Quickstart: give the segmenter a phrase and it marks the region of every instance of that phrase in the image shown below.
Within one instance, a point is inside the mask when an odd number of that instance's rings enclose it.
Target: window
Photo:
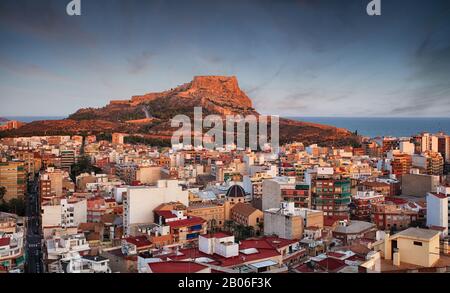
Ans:
[[[416,241],[415,241],[412,243],[416,246],[422,246],[422,242]]]

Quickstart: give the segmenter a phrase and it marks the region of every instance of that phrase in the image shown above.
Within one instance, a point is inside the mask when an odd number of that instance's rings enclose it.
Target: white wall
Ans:
[[[154,217],[153,210],[161,204],[172,202],[180,202],[187,206],[188,206],[188,191],[183,191],[179,185],[177,180],[160,180],[157,187],[127,187],[127,198],[125,211],[127,219],[126,222],[128,226],[141,223],[150,223],[154,222]]]
[[[86,223],[87,221],[87,200],[81,200],[73,205],[74,207],[74,218],[73,216],[74,222],[74,226],[78,226],[81,223]]]
[[[114,197],[117,203],[122,203],[123,199],[122,197],[122,193],[127,192],[127,187],[115,187],[113,190]]]
[[[413,155],[415,150],[415,147],[413,143],[407,141],[404,141],[400,142],[400,150],[401,152],[406,154]]]
[[[429,193],[427,196],[427,226],[431,226],[448,227],[448,197],[442,198],[437,197],[433,194]]]
[[[61,209],[61,205],[53,205],[49,206],[44,206],[42,207],[43,211],[42,218],[42,226],[43,228],[47,227],[56,226],[61,226],[61,214],[62,210]]]

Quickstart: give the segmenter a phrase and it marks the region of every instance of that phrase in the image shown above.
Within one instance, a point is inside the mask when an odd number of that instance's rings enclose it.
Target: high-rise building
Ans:
[[[23,198],[25,194],[26,190],[26,173],[23,161],[10,161],[8,162],[0,162],[0,186],[6,187],[6,193],[3,199],[6,201],[8,201],[14,198]]]
[[[438,152],[438,137],[434,135],[428,133],[424,133],[422,136],[421,141],[421,152],[432,151],[434,152]]]
[[[444,159],[440,152],[429,152],[427,154],[426,152],[427,160],[427,174],[432,175],[443,175],[444,167]]]
[[[450,136],[442,134],[438,136],[438,152],[443,156],[444,160],[446,163],[450,163]]]
[[[61,158],[61,169],[70,172],[71,170],[71,166],[76,163],[76,155],[74,150],[61,150],[60,156]]]
[[[349,205],[351,201],[351,180],[342,178],[340,175],[320,175],[312,180],[312,186],[313,208],[324,211],[324,216],[349,216]]]
[[[400,142],[400,152],[403,153],[410,155],[413,155],[415,152],[415,145],[412,143],[408,141],[404,141]]]
[[[393,158],[391,162],[391,173],[397,177],[397,178],[401,178],[404,174],[409,174],[411,169],[412,163],[412,158],[410,155],[406,154],[396,153],[397,154],[393,154]]]
[[[444,171],[444,160],[441,154],[437,152],[426,151],[420,155],[414,155],[412,158],[412,163],[413,167],[418,167],[422,174],[435,175],[442,175]]]

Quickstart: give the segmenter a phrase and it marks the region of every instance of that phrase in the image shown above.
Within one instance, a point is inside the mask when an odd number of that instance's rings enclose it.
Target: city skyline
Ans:
[[[383,1],[382,16],[368,17],[365,11],[366,1],[287,1],[280,3],[272,1],[230,1],[223,3],[200,1],[83,1],[82,16],[70,17],[65,14],[66,1],[50,1],[3,1],[0,5],[0,35],[3,41],[0,47],[0,86],[2,106],[0,116],[67,116],[80,108],[101,107],[114,99],[127,99],[134,95],[163,91],[190,81],[196,75],[237,75],[241,87],[253,101],[257,110],[264,114],[310,117],[417,117],[448,117],[450,105],[448,80],[450,76],[450,4],[444,0],[425,4],[421,1]]]

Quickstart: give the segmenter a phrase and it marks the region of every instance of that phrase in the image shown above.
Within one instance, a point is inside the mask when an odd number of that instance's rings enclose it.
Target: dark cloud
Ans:
[[[436,12],[434,16],[428,22],[425,28],[427,32],[422,40],[418,45],[411,62],[413,71],[408,81],[412,88],[406,90],[398,95],[406,97],[405,101],[399,100],[400,106],[394,107],[391,112],[392,114],[407,115],[418,115],[426,113],[431,112],[450,113],[450,1],[442,4]]]
[[[53,80],[59,80],[59,81],[63,80],[63,77],[37,64],[29,63],[24,64],[22,63],[13,62],[4,58],[0,58],[0,69],[5,69],[11,73],[22,75],[48,79]]]
[[[4,0],[0,2],[0,23],[4,30],[12,31],[21,34],[26,34],[30,35],[34,38],[39,38],[46,41],[56,41],[82,44],[88,46],[94,45],[96,39],[87,31],[81,29],[76,17],[69,17],[66,13],[66,5],[70,2],[58,0]]]
[[[48,85],[38,84],[34,78],[54,81],[54,92],[67,91],[60,84],[56,73],[63,74],[75,84],[70,93],[74,96],[84,96],[88,102],[94,94],[97,104],[110,98],[133,95],[138,91],[162,90],[187,81],[195,74],[224,74],[237,75],[243,88],[253,100],[259,111],[294,112],[298,110],[321,116],[320,110],[350,115],[428,115],[450,113],[449,96],[450,64],[450,0],[383,0],[382,17],[367,17],[365,10],[368,0],[250,0],[242,1],[188,0],[83,0],[82,17],[70,17],[65,14],[65,7],[70,0],[0,0],[0,70],[20,77],[9,86],[8,96],[27,96],[10,89],[19,88],[33,88],[37,95],[47,96]],[[149,78],[141,78],[142,72],[149,73]],[[10,82],[5,73],[3,83]]]
[[[145,51],[137,55],[127,59],[127,62],[129,66],[129,73],[134,74],[138,74],[148,69],[150,65],[150,61],[154,58],[155,54],[149,51]]]
[[[259,84],[247,90],[246,91],[247,94],[252,94],[257,93],[257,92],[262,90],[277,78],[279,77],[283,70],[287,65],[287,61],[279,66],[278,70],[277,70],[265,80]]]

